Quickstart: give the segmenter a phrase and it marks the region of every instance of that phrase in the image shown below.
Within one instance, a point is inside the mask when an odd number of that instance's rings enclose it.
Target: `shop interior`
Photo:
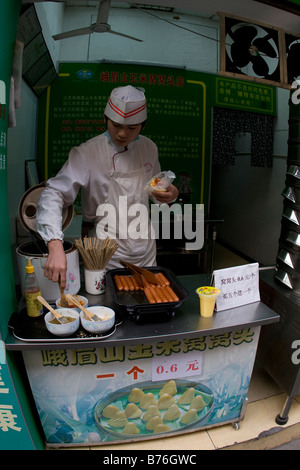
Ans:
[[[202,2],[191,0],[152,1],[150,5],[139,2],[131,4],[125,1],[111,2],[109,18],[112,29],[143,39],[141,43],[125,39],[121,41],[114,34],[91,34],[55,41],[52,36],[91,24],[96,21],[99,2],[92,0],[31,1],[23,0],[20,13],[33,5],[40,25],[43,44],[48,54],[54,81],[61,63],[97,63],[136,64],[187,70],[215,75],[220,72],[221,42],[220,19],[219,12],[280,29],[300,38],[299,6],[284,1],[270,2],[250,0],[241,2],[234,0]],[[283,207],[282,192],[285,186],[288,148],[290,84],[275,83],[276,111],[273,116],[273,146],[270,164],[254,165],[251,143],[254,135],[244,129],[235,134],[233,162],[211,164],[207,174],[207,204],[204,247],[200,252],[190,253],[183,249],[181,244],[163,244],[158,250],[158,262],[170,268],[178,275],[200,272],[210,273],[217,269],[257,262],[261,270],[275,268],[278,251]],[[300,400],[298,395],[292,406],[287,427],[282,432],[272,431],[276,426],[274,419],[284,402],[284,395],[276,383],[257,364],[250,385],[248,411],[249,420],[236,432],[231,425],[184,435],[157,440],[116,445],[115,449],[177,449],[182,449],[259,448],[272,448],[299,435],[300,415]],[[39,125],[39,102],[42,92],[23,75],[19,84],[20,103],[13,111],[13,121],[7,131],[7,190],[9,235],[16,295],[19,295],[20,274],[18,270],[16,248],[28,240],[28,233],[20,221],[18,211],[23,194],[33,185],[45,180],[44,168],[38,163],[45,160],[38,141]],[[77,212],[65,233],[66,239],[72,241],[80,235],[82,217]],[[264,83],[274,85],[274,80]],[[213,141],[209,142],[213,153]],[[111,447],[101,446],[103,450]]]
[[[77,28],[94,20],[97,10],[97,2],[62,2],[35,2],[34,6],[41,24],[43,36],[55,68],[62,62],[117,62],[161,65],[217,74],[219,69],[220,45],[218,40],[220,36],[218,12],[222,6],[215,2],[210,5],[192,5],[184,4],[184,10],[180,3],[167,12],[167,7],[152,11],[129,8],[126,2],[113,3],[109,18],[116,30],[135,30],[135,37],[141,32],[149,38],[142,43],[128,40],[127,47],[121,48],[115,37],[109,34],[79,36],[74,49],[72,39],[54,41],[52,35]],[[263,266],[274,265],[278,248],[282,210],[282,191],[285,181],[288,129],[288,109],[289,89],[276,87],[277,112],[274,121],[272,168],[251,166],[251,134],[240,131],[235,138],[235,164],[224,165],[218,164],[212,165],[210,175],[209,208],[205,210],[213,219],[222,221],[217,224],[217,240],[245,257],[258,262]],[[42,158],[37,147],[38,97],[23,79],[22,82],[22,106],[16,110],[16,126],[8,130],[8,193],[12,250],[22,242],[23,232],[17,217],[19,202],[27,188],[26,161]],[[256,2],[250,2],[248,6],[229,2],[227,9],[228,13],[266,23],[272,17],[272,24],[294,33],[298,32],[297,16],[286,11],[274,10],[269,16],[269,6]],[[77,235],[80,221],[75,217],[65,237]],[[196,34],[180,29],[179,25],[196,32]],[[39,180],[43,181],[44,175],[39,173]],[[163,42],[163,49],[155,46]],[[168,41],[163,40],[167,35]],[[206,52],[199,53],[199,49]]]

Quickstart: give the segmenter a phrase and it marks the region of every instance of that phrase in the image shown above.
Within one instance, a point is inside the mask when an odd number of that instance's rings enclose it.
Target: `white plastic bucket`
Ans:
[[[50,280],[44,275],[44,269],[47,257],[47,254],[39,254],[38,251],[33,242],[26,242],[18,247],[16,250],[18,271],[19,275],[22,294],[24,294],[24,282],[28,258],[30,258],[34,267],[35,273],[41,289],[42,296],[49,302],[55,302],[60,296],[60,291],[57,283]],[[69,242],[65,242],[64,246],[67,259],[67,282],[65,292],[74,295],[78,293],[80,289],[80,274],[78,250]]]

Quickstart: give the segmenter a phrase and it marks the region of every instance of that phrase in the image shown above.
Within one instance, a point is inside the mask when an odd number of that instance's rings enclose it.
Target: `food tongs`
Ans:
[[[156,277],[154,273],[144,268],[142,268],[126,261],[122,260],[120,260],[120,264],[126,268],[133,274],[139,285],[139,286],[144,287],[145,285],[145,281],[147,281],[152,284],[159,285],[159,282]]]

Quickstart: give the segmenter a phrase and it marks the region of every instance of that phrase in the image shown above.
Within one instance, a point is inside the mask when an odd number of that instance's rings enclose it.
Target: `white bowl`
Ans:
[[[63,336],[61,337],[69,336],[76,332],[80,325],[80,321],[79,314],[75,309],[60,308],[54,310],[67,317],[71,317],[76,320],[69,322],[65,324],[55,323],[51,323],[52,320],[56,320],[52,312],[47,313],[44,318],[46,326],[49,332],[57,336]]]
[[[80,317],[81,323],[84,329],[94,334],[101,333],[105,332],[109,330],[114,326],[115,320],[115,314],[114,310],[104,306],[92,306],[87,308],[88,310],[103,319],[98,321],[93,321],[87,318],[87,317],[83,311],[80,312]]]
[[[78,295],[72,295],[83,307],[87,307],[88,305],[88,300],[86,297],[76,294]],[[71,304],[71,301],[68,301],[70,305],[67,307],[69,308],[78,312],[78,313],[80,312],[80,308],[76,307],[75,304]],[[61,298],[58,298],[56,301],[56,307],[59,308],[63,308],[60,303]]]

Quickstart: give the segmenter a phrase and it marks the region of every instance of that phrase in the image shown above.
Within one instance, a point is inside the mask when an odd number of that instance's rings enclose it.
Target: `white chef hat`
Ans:
[[[146,121],[147,117],[147,108],[145,95],[142,91],[129,85],[129,86],[115,88],[112,92],[106,106],[104,113],[111,120],[120,124],[127,125],[134,125]]]

